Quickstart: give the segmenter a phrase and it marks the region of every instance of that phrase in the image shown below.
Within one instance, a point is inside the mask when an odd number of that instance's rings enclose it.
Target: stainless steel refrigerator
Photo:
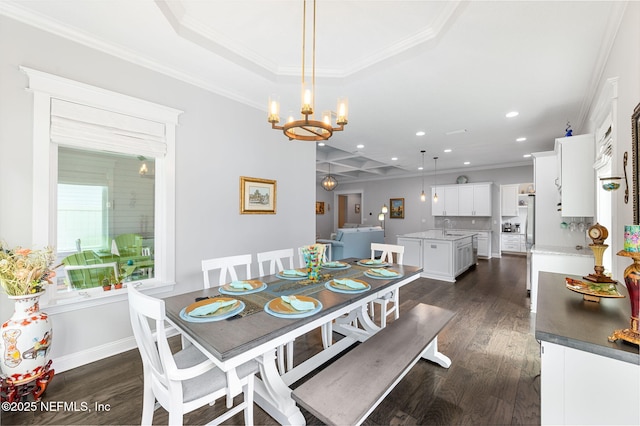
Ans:
[[[535,194],[529,194],[527,205],[527,215],[525,225],[526,246],[527,266],[527,276],[526,283],[527,295],[530,296],[532,277],[532,267],[531,263],[532,259],[531,250],[535,242]]]

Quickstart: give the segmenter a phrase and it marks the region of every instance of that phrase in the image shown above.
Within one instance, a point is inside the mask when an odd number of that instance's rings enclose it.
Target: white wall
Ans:
[[[0,237],[10,245],[32,246],[31,211],[39,206],[32,206],[32,94],[25,90],[28,78],[17,69],[21,65],[161,104],[184,111],[177,129],[176,150],[176,292],[184,292],[202,287],[201,260],[205,258],[300,246],[315,241],[315,194],[309,189],[315,186],[315,145],[310,143],[290,142],[266,124],[266,113],[40,30],[0,16],[0,181]],[[105,355],[111,349],[132,343],[126,302],[117,302],[95,308],[53,315],[54,339],[51,354],[56,367],[56,359],[83,358],[88,363],[94,349]],[[277,180],[277,215],[239,215],[239,177],[243,175]],[[0,321],[7,320],[14,308],[6,297],[0,295]]]
[[[628,152],[631,158],[631,115],[635,107],[640,101],[640,24],[640,2],[627,2],[626,10],[604,71],[599,80],[597,94],[600,93],[608,78],[618,77],[617,121],[614,125],[617,133],[617,144],[614,152],[613,171],[615,175],[623,176],[623,158],[624,152]],[[630,195],[629,204],[624,204],[624,192],[621,188],[612,195],[614,199],[612,229],[610,229],[608,243],[614,254],[623,249],[623,237],[624,225],[633,223],[632,197],[630,188]],[[628,259],[613,255],[613,278],[622,280],[624,269],[631,263]],[[627,172],[630,187],[632,182],[632,171],[631,160],[628,161]],[[591,107],[591,114],[595,113],[594,109],[597,97]],[[592,132],[594,128],[590,128],[588,132]]]

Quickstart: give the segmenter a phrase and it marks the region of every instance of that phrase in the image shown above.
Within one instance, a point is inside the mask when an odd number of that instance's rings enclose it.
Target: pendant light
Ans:
[[[438,199],[437,190],[437,161],[438,157],[436,156],[437,157],[433,157],[435,165],[434,170],[434,192],[433,201],[437,203]]]
[[[424,162],[425,150],[421,150],[422,156],[422,191],[420,197],[421,202],[425,202],[426,200],[426,195],[424,189]]]
[[[331,165],[329,162],[329,171],[328,175],[323,178],[321,182],[321,186],[327,191],[331,191],[335,189],[338,185],[338,183],[336,179],[332,176],[330,170]]]

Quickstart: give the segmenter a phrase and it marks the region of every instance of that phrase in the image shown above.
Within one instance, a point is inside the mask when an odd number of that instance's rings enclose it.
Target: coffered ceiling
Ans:
[[[349,125],[317,150],[317,176],[319,181],[330,169],[341,183],[421,174],[422,150],[426,150],[426,171],[434,170],[433,157],[438,156],[438,170],[460,171],[532,164],[525,154],[553,149],[554,138],[563,136],[568,121],[577,135],[586,127],[589,110],[626,2],[604,1],[521,1],[317,0],[316,111],[334,109],[338,96],[349,97]],[[290,111],[298,116],[300,97],[302,0],[1,0],[1,13],[265,111],[265,132],[273,132],[266,120],[267,97],[277,92],[284,116]],[[505,118],[509,111],[519,111],[518,117]]]

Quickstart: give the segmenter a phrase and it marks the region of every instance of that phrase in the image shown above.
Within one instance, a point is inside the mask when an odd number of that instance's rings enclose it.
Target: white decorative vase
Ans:
[[[1,325],[0,332],[0,367],[8,382],[16,385],[29,382],[41,376],[46,371],[45,367],[49,359],[49,352],[52,339],[52,325],[48,315],[39,309],[39,299],[44,292],[34,293],[34,294],[18,296],[8,296],[8,298],[15,301],[13,316]]]

